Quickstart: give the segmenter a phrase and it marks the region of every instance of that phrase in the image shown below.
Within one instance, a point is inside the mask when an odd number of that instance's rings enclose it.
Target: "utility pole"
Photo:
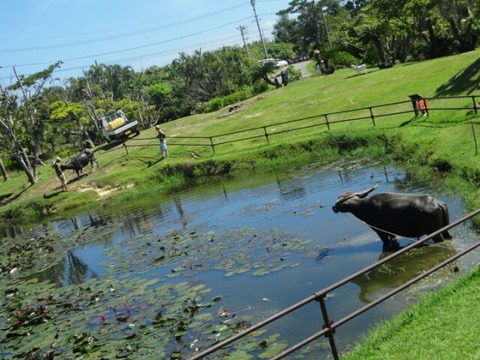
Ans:
[[[325,15],[325,13],[328,9],[328,7],[326,6],[321,7],[324,23],[327,37],[330,47],[332,46],[331,44],[329,32]]]
[[[259,23],[258,18],[256,11],[255,4],[255,0],[251,0],[251,4],[253,8],[254,14],[258,29],[260,37],[260,39],[262,43],[264,51],[265,59],[268,58],[268,54],[264,38],[262,34],[261,28]]]
[[[250,55],[248,47],[244,36],[244,32],[246,29],[246,27],[244,26],[240,26],[236,29],[240,30],[241,34],[245,49],[246,49],[246,53],[248,58],[250,58]]]

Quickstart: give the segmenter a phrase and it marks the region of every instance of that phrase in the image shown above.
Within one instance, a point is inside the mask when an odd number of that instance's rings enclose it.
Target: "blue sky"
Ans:
[[[0,24],[0,82],[8,86],[13,73],[12,66],[16,68],[18,74],[28,75],[44,69],[59,60],[63,61],[62,67],[53,74],[61,79],[78,76],[96,62],[111,65],[131,66],[137,71],[156,65],[161,66],[168,64],[182,52],[190,54],[199,49],[205,51],[217,49],[224,45],[243,45],[239,26],[246,26],[248,42],[259,41],[259,34],[250,0],[65,0],[4,0],[1,5]],[[273,25],[277,20],[276,12],[287,8],[290,0],[255,0],[256,11],[265,36],[271,38]]]

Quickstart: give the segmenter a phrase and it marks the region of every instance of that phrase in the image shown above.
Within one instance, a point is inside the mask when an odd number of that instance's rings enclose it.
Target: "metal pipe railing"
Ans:
[[[326,309],[325,303],[322,303],[328,293],[348,283],[358,277],[372,270],[414,248],[422,244],[436,236],[472,218],[480,213],[480,209],[477,209],[442,228],[422,238],[382,259],[331,285],[317,292],[313,295],[304,299],[268,318],[229,338],[222,341],[199,353],[192,356],[189,360],[198,360],[236,341],[286,315],[314,301],[319,301],[324,319],[324,326],[322,330],[299,342],[270,360],[280,359],[295,351],[322,336],[328,336],[330,341],[334,358],[338,360],[338,354],[333,337],[333,331],[337,328],[401,291],[448,264],[480,246],[480,241],[467,249],[455,255],[390,292],[376,300],[353,312],[341,319],[335,322],[330,321]]]

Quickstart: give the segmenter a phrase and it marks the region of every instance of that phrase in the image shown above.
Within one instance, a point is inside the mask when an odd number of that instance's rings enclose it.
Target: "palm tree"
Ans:
[[[261,65],[252,67],[250,73],[250,75],[252,82],[255,82],[263,79],[264,80],[269,84],[274,86],[279,87],[281,86],[275,78],[275,80],[271,80],[268,75],[271,73],[275,71],[275,65],[270,62],[266,62]]]

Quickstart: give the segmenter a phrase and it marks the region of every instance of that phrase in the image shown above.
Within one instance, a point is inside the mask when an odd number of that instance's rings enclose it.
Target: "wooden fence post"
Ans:
[[[478,147],[476,135],[475,129],[475,125],[474,122],[471,122],[472,131],[474,140],[475,148],[475,154],[479,153],[478,152]]]
[[[215,146],[213,142],[213,137],[208,138],[210,139],[211,146],[213,150],[214,155],[215,153]]]
[[[376,126],[375,121],[374,115],[372,109],[372,107],[369,107],[370,113],[371,118],[373,123],[373,126]]]
[[[330,127],[327,114],[324,115],[325,119],[325,120],[328,130],[330,130]]]
[[[475,100],[475,96],[472,96],[473,108],[475,114],[477,114],[477,112],[478,108],[476,103]]]
[[[264,131],[264,134],[266,138],[268,145],[269,143],[269,136],[267,130],[267,126],[265,126],[263,127]]]

